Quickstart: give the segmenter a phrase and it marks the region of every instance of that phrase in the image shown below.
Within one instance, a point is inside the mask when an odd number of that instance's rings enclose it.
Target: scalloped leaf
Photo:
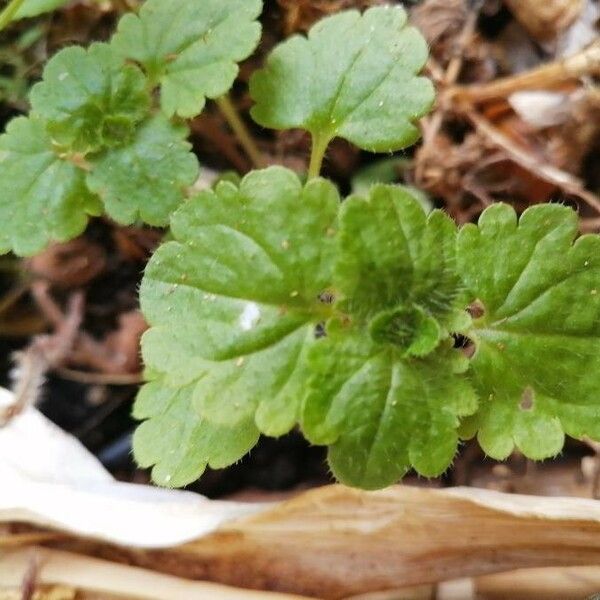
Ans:
[[[151,377],[159,377],[172,387],[193,386],[194,405],[207,421],[218,425],[231,426],[252,419],[264,433],[281,436],[295,424],[306,376],[304,356],[314,337],[314,329],[327,307],[320,301],[320,293],[330,284],[339,196],[332,183],[317,178],[303,187],[295,174],[284,168],[274,167],[247,175],[238,186],[225,181],[187,202],[172,218],[173,240],[160,247],[148,265],[141,288],[142,309],[152,328],[143,338],[143,355]]]
[[[516,445],[529,458],[542,459],[557,454],[562,449],[565,433],[577,438],[587,435],[600,440],[600,405],[598,398],[600,377],[600,237],[582,236],[574,242],[578,227],[576,214],[571,209],[557,205],[544,205],[528,208],[518,220],[513,209],[506,205],[493,205],[482,214],[478,227],[469,224],[460,231],[458,249],[460,270],[471,297],[483,306],[484,316],[475,321],[470,335],[477,345],[472,362],[473,381],[483,400],[478,415],[468,423],[468,429],[479,429],[478,438],[482,447],[490,456],[500,459],[507,457]]]
[[[124,16],[119,23],[117,32],[111,43],[124,57],[136,61],[143,66],[152,81],[161,86],[161,105],[168,118],[176,114],[189,119],[202,111],[206,98],[217,98],[229,90],[238,74],[237,63],[248,57],[254,50],[260,38],[261,26],[256,20],[262,9],[262,0],[170,0],[147,0],[141,8],[138,15],[130,14]]]
[[[87,182],[90,189],[98,194],[104,203],[106,212],[119,223],[130,224],[139,219],[153,226],[167,225],[170,216],[186,198],[186,188],[196,181],[198,174],[198,162],[191,150],[191,144],[186,141],[188,131],[186,127],[172,124],[165,118],[159,115],[139,126],[134,139],[126,146],[112,149],[91,160],[93,168],[87,175]]]
[[[431,108],[434,98],[433,86],[428,79],[416,76],[426,62],[428,53],[426,41],[415,28],[406,25],[406,12],[399,6],[371,8],[361,15],[358,11],[346,11],[323,19],[310,30],[308,37],[294,36],[278,46],[271,54],[265,67],[254,74],[250,83],[251,94],[256,103],[252,110],[252,116],[261,125],[276,129],[301,128],[309,131],[321,147],[335,137],[341,137],[363,149],[375,152],[388,152],[409,146],[420,137],[415,122]]]
[[[133,416],[144,421],[136,430],[133,440],[134,457],[142,468],[152,467],[152,478],[157,484],[167,487],[182,487],[198,479],[207,467],[222,468],[235,462],[248,453],[258,440],[258,431],[251,420],[238,423],[234,429],[212,424],[201,418],[193,406],[193,386],[170,387],[159,381],[155,381],[144,386],[137,398]]]
[[[477,406],[476,396],[467,379],[459,373],[468,367],[467,361],[456,351],[446,347],[424,360],[406,360],[394,345],[373,343],[365,332],[334,321],[327,327],[327,337],[315,343],[309,354],[309,364],[312,373],[302,415],[302,429],[312,443],[330,445],[328,460],[334,475],[343,483],[367,489],[376,489],[395,483],[412,467],[425,476],[438,476],[449,466],[457,450],[459,417],[473,413]]]
[[[455,315],[463,286],[456,272],[456,227],[449,217],[437,210],[427,215],[420,204],[406,189],[399,186],[375,185],[367,198],[351,197],[343,204],[340,222],[340,246],[335,271],[335,287],[340,292],[339,306],[357,320],[370,321],[371,336],[378,341],[385,339],[407,350],[409,354],[421,356],[433,350],[444,336],[449,335],[444,326]]]
[[[52,57],[44,69],[43,80],[33,87],[30,96],[32,112],[46,120],[48,129],[55,143],[71,150],[85,153],[126,144],[132,139],[137,125],[149,114],[150,98],[146,77],[135,65],[124,65],[122,60],[107,44],[95,43],[88,48],[70,47],[62,50]]]
[[[102,212],[98,199],[86,188],[84,172],[71,163],[58,156],[46,131],[44,122],[35,118],[18,117],[10,122],[5,133],[0,138],[0,220],[7,225],[0,232],[0,252],[12,251],[23,256],[36,254],[52,240],[64,241],[73,238],[83,231],[88,221],[88,215],[97,215]]]

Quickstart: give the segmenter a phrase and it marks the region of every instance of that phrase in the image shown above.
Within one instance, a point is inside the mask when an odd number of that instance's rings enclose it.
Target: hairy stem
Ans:
[[[308,174],[308,178],[311,179],[319,176],[321,169],[325,153],[330,142],[331,138],[324,136],[312,135],[312,148]]]
[[[262,154],[258,148],[253,138],[228,95],[215,99],[218,107],[236,136],[240,144],[255,167],[259,168],[264,167],[266,163]]]
[[[0,13],[0,31],[6,28],[12,21],[15,15],[18,11],[25,0],[11,0],[5,8]]]

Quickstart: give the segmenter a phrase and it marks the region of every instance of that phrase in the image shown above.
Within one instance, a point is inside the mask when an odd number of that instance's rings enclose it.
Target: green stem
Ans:
[[[224,95],[215,100],[218,107],[236,136],[240,144],[255,167],[259,168],[264,167],[266,163],[262,154],[258,148],[251,134],[228,95]]]
[[[312,179],[319,176],[326,150],[331,140],[331,138],[327,136],[312,135],[312,148],[308,174],[308,179]]]
[[[15,15],[21,7],[25,0],[11,0],[5,8],[0,13],[0,31],[6,28],[12,21]]]

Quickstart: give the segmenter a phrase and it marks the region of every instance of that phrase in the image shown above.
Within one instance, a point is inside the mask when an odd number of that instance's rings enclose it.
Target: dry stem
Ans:
[[[479,132],[484,135],[494,144],[500,148],[516,163],[541,179],[550,182],[569,194],[579,197],[600,214],[600,198],[586,189],[578,178],[562,170],[541,161],[535,156],[520,147],[498,129],[487,119],[470,107],[464,107],[463,111]]]
[[[445,94],[449,101],[467,102],[474,104],[490,100],[507,97],[517,91],[547,89],[555,88],[575,79],[585,76],[600,75],[600,39],[583,50],[565,59],[545,64],[523,73],[497,79],[489,83],[464,86],[456,86],[449,88]]]

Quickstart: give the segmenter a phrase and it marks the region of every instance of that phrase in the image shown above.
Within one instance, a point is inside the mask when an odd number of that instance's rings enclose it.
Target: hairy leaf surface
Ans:
[[[439,476],[450,464],[457,449],[459,417],[473,413],[478,403],[468,380],[459,374],[469,366],[457,351],[445,347],[424,360],[408,359],[391,344],[377,344],[361,331],[333,321],[328,328],[328,337],[317,342],[308,356],[312,374],[303,412],[302,430],[313,443],[330,445],[329,464],[334,474],[341,482],[367,489],[375,489],[395,483],[412,467],[425,476]]]
[[[342,308],[354,318],[371,322],[371,334],[379,341],[388,340],[418,356],[433,350],[445,333],[444,328],[450,318],[455,314],[462,287],[456,272],[456,226],[443,212],[437,210],[427,215],[418,201],[403,187],[378,185],[372,188],[368,198],[351,197],[343,204],[341,217],[340,246],[335,268],[335,287],[340,292]]]
[[[226,93],[233,83],[238,73],[237,63],[249,56],[255,48],[260,38],[261,26],[256,20],[262,9],[261,0],[160,0],[147,0],[137,15],[129,14],[122,18],[112,44],[125,57],[136,61],[142,65],[153,82],[161,85],[161,103],[166,116],[177,114],[183,117],[193,117],[201,112],[206,98],[215,98]]]
[[[478,438],[484,450],[495,458],[506,458],[515,445],[529,458],[540,459],[557,454],[562,448],[565,433],[577,438],[587,435],[600,440],[600,405],[598,398],[600,379],[600,237],[584,236],[574,241],[577,231],[577,216],[571,209],[557,205],[546,205],[529,208],[518,221],[513,209],[505,205],[495,205],[483,212],[478,227],[468,225],[461,231],[459,241],[459,266],[472,300],[477,300],[483,307],[484,315],[476,321],[471,334],[476,344],[476,353],[472,362],[473,380],[482,397],[481,409],[470,428],[479,428]]]
[[[162,116],[156,116],[139,127],[134,139],[127,145],[105,152],[92,160],[93,169],[88,173],[87,180],[90,189],[97,193],[103,201],[107,213],[119,223],[130,224],[139,219],[151,225],[158,226],[167,224],[170,216],[185,198],[185,188],[194,184],[198,174],[198,162],[186,139],[188,133],[186,127],[173,125]]]
[[[414,122],[429,110],[433,102],[434,92],[430,81],[416,75],[424,65],[428,55],[426,42],[419,32],[406,24],[406,12],[400,7],[373,7],[362,15],[356,11],[347,11],[323,19],[310,30],[308,37],[294,36],[276,48],[270,56],[265,68],[255,73],[251,81],[251,94],[256,103],[252,110],[253,117],[261,125],[277,129],[300,128],[308,130],[322,145],[339,136],[366,150],[384,152],[401,149],[415,142],[419,134]]]
[[[32,88],[31,101],[33,112],[47,120],[49,133],[57,144],[83,153],[125,144],[133,137],[136,125],[149,114],[150,99],[146,78],[136,66],[123,64],[122,60],[107,44],[95,43],[87,49],[79,47],[71,47],[60,51],[46,64],[43,80]]]
[[[258,432],[251,419],[240,423],[233,428],[213,424],[201,418],[193,405],[193,386],[170,387],[159,381],[155,381],[144,386],[136,401],[134,416],[144,421],[136,430],[133,441],[133,449],[136,460],[141,467],[152,467],[152,477],[155,482],[166,487],[182,487],[198,479],[208,465],[213,468],[222,468],[231,464],[245,455],[258,441]]]
[[[38,252],[52,240],[65,240],[73,238],[84,230],[89,215],[97,215],[102,211],[98,199],[87,189],[83,172],[73,164],[63,159],[56,154],[43,122],[35,118],[19,117],[10,122],[5,133],[0,138],[0,219],[5,225],[0,231],[0,252],[14,251],[17,255],[32,255]]]
[[[330,283],[339,197],[332,183],[317,179],[303,187],[295,174],[283,168],[274,167],[245,176],[239,187],[227,181],[187,202],[172,218],[173,241],[164,244],[148,264],[141,290],[142,308],[152,328],[144,335],[143,352],[150,379],[159,378],[172,387],[186,386],[190,389],[194,408],[206,421],[218,426],[229,427],[249,422],[268,435],[280,435],[288,431],[296,422],[306,376],[305,354],[314,340],[314,327],[328,308],[319,297]]]
[[[476,397],[468,381],[462,374],[469,364],[453,349],[447,326],[456,314],[462,286],[456,274],[456,226],[440,210],[427,214],[405,188],[379,185],[372,188],[367,198],[352,197],[342,204],[338,253],[334,274],[334,286],[339,296],[337,307],[344,316],[330,321],[326,328],[326,337],[315,342],[307,355],[310,372],[308,392],[303,404],[302,428],[313,443],[330,445],[329,462],[336,477],[346,483],[366,488],[377,488],[396,482],[411,466],[424,475],[437,475],[448,467],[456,451],[460,417],[470,415],[476,409]]]

